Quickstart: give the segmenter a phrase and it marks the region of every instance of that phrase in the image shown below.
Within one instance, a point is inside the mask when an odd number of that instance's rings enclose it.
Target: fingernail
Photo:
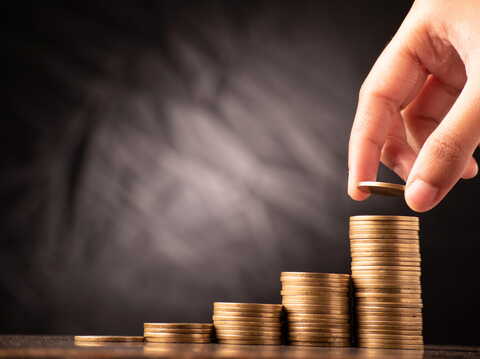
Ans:
[[[405,193],[405,197],[408,205],[415,211],[420,212],[424,212],[432,208],[436,204],[437,196],[439,192],[438,188],[426,182],[419,178],[416,178],[414,182],[407,187]]]

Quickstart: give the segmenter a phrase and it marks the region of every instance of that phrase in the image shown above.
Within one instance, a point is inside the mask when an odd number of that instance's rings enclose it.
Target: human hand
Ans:
[[[405,200],[413,210],[420,212],[429,210],[439,203],[460,178],[468,179],[476,176],[479,167],[472,155],[480,140],[480,0],[417,0],[394,37],[377,60],[361,88],[358,105],[349,143],[349,174],[348,193],[355,200],[364,200],[369,195],[356,187],[359,181],[375,181],[380,160],[406,181]]]

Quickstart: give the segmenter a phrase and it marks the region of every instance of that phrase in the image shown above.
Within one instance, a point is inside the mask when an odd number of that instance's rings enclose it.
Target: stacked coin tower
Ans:
[[[213,324],[209,323],[144,323],[144,337],[146,342],[165,343],[212,343]]]
[[[350,275],[346,274],[316,273],[304,272],[281,272],[281,287],[282,303],[285,309],[287,317],[287,328],[289,344],[295,345],[335,347],[342,346],[351,346],[351,336],[349,306]]]
[[[352,276],[355,294],[358,331],[358,343],[360,347],[379,348],[415,349],[423,348],[422,324],[421,273],[421,257],[419,247],[419,217],[403,216],[352,216],[350,220],[350,242],[352,262]]]
[[[252,344],[275,345],[281,344],[282,334],[282,306],[279,304],[237,303],[215,302],[213,308],[213,320],[217,339],[220,344]]]

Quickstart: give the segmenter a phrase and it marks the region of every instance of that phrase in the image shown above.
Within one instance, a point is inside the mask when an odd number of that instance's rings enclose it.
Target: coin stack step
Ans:
[[[213,334],[213,324],[209,323],[144,323],[144,336],[146,342],[165,343],[211,343]]]
[[[282,334],[282,304],[240,303],[214,302],[213,307],[213,320],[215,329],[216,337],[219,343],[224,344],[246,344],[277,345],[281,344]]]
[[[419,217],[405,216],[374,216],[356,216],[350,217],[350,240],[352,277],[355,296],[355,305],[358,331],[357,331],[358,346],[372,348],[423,349],[422,320],[421,258],[419,240]]]
[[[288,332],[288,340],[291,345],[335,347],[341,347],[350,346],[351,340],[349,301],[350,275],[344,274],[300,272],[281,272],[281,287],[282,303],[286,312]]]

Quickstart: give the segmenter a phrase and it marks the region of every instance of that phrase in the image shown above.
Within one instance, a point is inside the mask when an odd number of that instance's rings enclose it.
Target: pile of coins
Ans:
[[[297,272],[281,272],[282,291],[281,289],[282,303],[285,309],[287,317],[287,328],[289,344],[294,345],[337,347],[351,345],[351,336],[349,302],[350,274],[342,274]]]
[[[209,323],[144,323],[144,337],[146,342],[165,343],[211,343],[213,334],[213,324]]]
[[[358,343],[360,347],[379,348],[415,349],[423,348],[422,322],[421,273],[421,258],[419,244],[419,217],[403,216],[352,216],[350,220],[350,242],[352,262],[352,276],[355,293],[358,333]]]
[[[281,344],[282,334],[282,306],[279,304],[237,303],[215,302],[213,306],[213,320],[217,339],[220,344],[250,344],[277,345]]]

